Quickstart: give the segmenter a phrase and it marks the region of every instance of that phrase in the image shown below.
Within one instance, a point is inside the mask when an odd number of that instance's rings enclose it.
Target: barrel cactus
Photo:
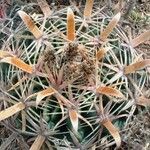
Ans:
[[[111,147],[121,147],[121,131],[126,127],[137,107],[146,106],[150,104],[148,97],[149,75],[150,71],[148,67],[150,64],[150,59],[145,59],[141,52],[137,51],[136,47],[143,42],[149,39],[150,31],[146,31],[137,37],[133,38],[125,32],[120,25],[121,16],[122,12],[113,13],[109,15],[105,13],[105,8],[98,8],[99,2],[94,2],[94,0],[87,0],[84,6],[79,9],[75,4],[58,10],[51,9],[45,0],[38,0],[30,6],[31,13],[29,13],[29,5],[24,6],[18,11],[13,19],[21,19],[7,41],[2,43],[3,44],[0,51],[1,86],[0,91],[1,96],[0,107],[0,122],[1,127],[11,131],[6,140],[1,140],[1,149],[7,148],[10,149],[18,147],[21,145],[20,149],[28,149],[32,150],[45,149],[56,149],[60,150],[77,149],[85,150],[104,149]],[[42,10],[34,12],[34,5]],[[18,141],[13,145],[12,141]]]

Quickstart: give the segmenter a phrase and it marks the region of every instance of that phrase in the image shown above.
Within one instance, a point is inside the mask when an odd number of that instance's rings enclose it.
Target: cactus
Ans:
[[[25,6],[17,12],[13,20],[19,17],[21,19],[16,28],[12,27],[13,32],[9,36],[0,50],[1,84],[0,90],[1,98],[0,104],[1,104],[0,118],[2,129],[9,130],[12,135],[7,135],[5,130],[1,136],[8,136],[4,142],[1,138],[1,144],[0,149],[18,147],[21,149],[37,150],[42,149],[79,149],[83,150],[90,149],[103,149],[115,146],[120,148],[122,140],[120,134],[122,128],[127,126],[137,107],[145,107],[149,106],[150,102],[145,91],[148,89],[150,59],[144,59],[142,55],[135,50],[137,46],[150,38],[150,32],[149,30],[134,38],[129,37],[122,29],[119,24],[121,16],[121,11],[109,16],[104,13],[102,9],[97,8],[98,3],[91,0],[87,0],[85,6],[83,6],[83,11],[79,9],[74,5],[55,11],[51,10],[49,6],[45,0],[38,0],[38,3],[32,4],[40,6],[42,13],[27,13],[28,5]],[[19,141],[17,143],[11,141]],[[8,28],[6,24],[5,29]]]

